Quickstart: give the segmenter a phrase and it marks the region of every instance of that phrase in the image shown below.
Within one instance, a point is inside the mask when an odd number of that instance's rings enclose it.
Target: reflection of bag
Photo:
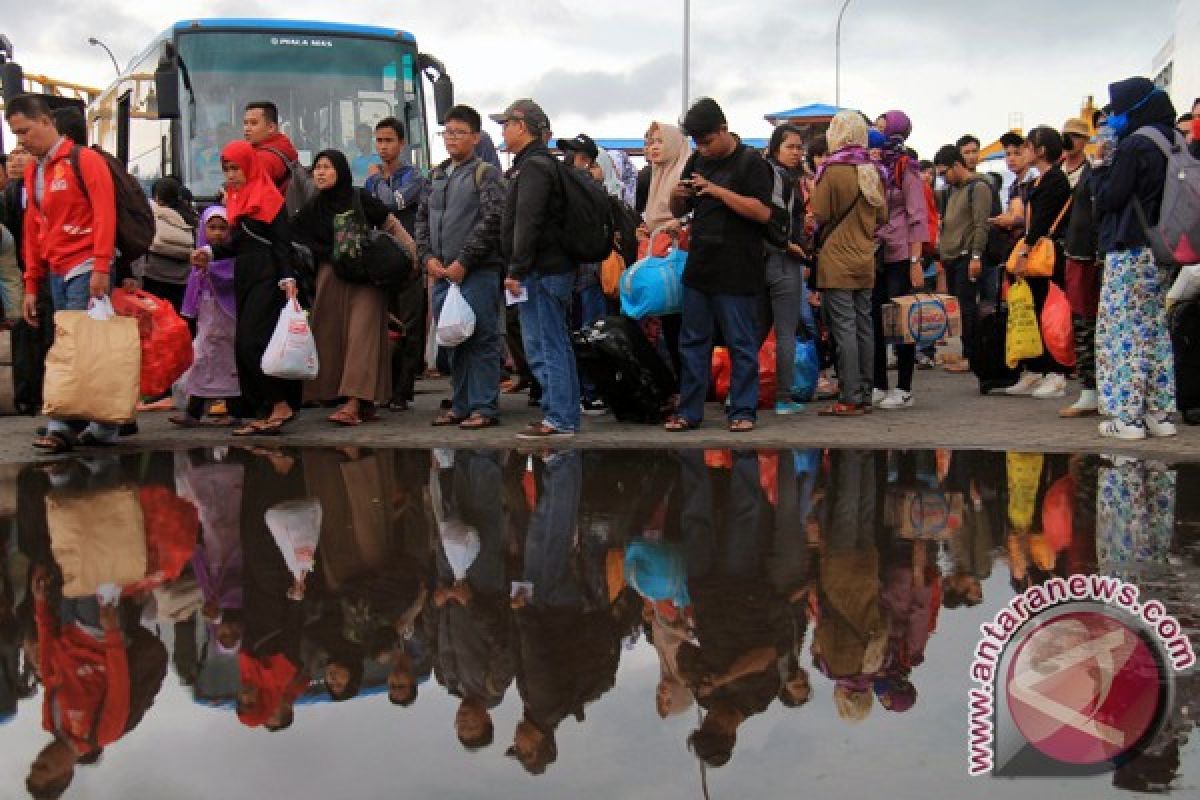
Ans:
[[[1047,296],[1040,317],[1040,328],[1045,348],[1058,363],[1066,367],[1074,367],[1076,360],[1070,305],[1065,293],[1054,283],[1049,283]]]
[[[469,569],[479,555],[480,549],[480,539],[477,530],[460,519],[451,518],[440,523],[439,530],[443,551],[456,583],[465,580]]]
[[[193,360],[193,352],[191,334],[187,324],[169,303],[145,291],[116,289],[112,294],[113,307],[118,315],[136,318],[138,324],[142,355],[141,378],[141,393],[148,397],[158,397],[167,391],[177,379],[187,371]]]
[[[266,375],[286,380],[311,380],[317,377],[319,365],[315,342],[305,313],[297,301],[293,300],[286,304],[281,311],[275,330],[262,357],[260,367]]]
[[[46,495],[46,519],[53,555],[62,572],[64,581],[63,594],[70,599],[92,596],[102,584],[132,585],[143,579],[147,568],[147,553],[143,513],[136,490],[128,485],[106,489],[52,491]]]
[[[475,313],[466,300],[457,284],[450,284],[441,312],[437,319],[436,332],[436,341],[439,346],[453,348],[463,343],[473,335],[476,322]]]
[[[291,573],[298,578],[312,571],[322,523],[322,506],[316,497],[281,502],[265,512],[264,520],[282,555]]]
[[[1008,521],[1017,531],[1031,531],[1035,514],[1037,497],[1044,461],[1043,454],[1010,452],[1006,456],[1007,483],[1009,500],[1008,505]]]
[[[1006,364],[1014,369],[1021,360],[1035,358],[1043,354],[1043,344],[1031,290],[1025,280],[1019,280],[1009,289],[1008,302],[1008,315],[1006,331]]]
[[[88,420],[111,424],[120,424],[132,421],[139,392],[142,354],[137,322],[132,319],[112,316],[112,306],[106,297],[95,303],[92,311],[60,311],[55,314],[55,341],[46,358],[43,413],[54,418]]]
[[[638,320],[645,317],[681,313],[683,292],[682,277],[688,254],[677,246],[672,246],[665,256],[661,257],[651,255],[639,261],[623,272],[620,282],[621,311],[625,315]],[[651,237],[651,242],[658,234],[657,229]]]

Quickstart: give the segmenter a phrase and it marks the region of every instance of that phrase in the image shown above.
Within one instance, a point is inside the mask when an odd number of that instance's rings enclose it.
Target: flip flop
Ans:
[[[32,446],[49,454],[57,454],[73,451],[73,445],[64,435],[57,433],[45,433],[47,434],[37,436],[32,442]]]
[[[259,428],[258,432],[260,435],[271,436],[279,435],[283,432],[283,428],[294,420],[296,416],[294,413],[286,417],[265,420]]]
[[[668,432],[676,433],[692,431],[700,427],[699,423],[694,423],[679,415],[675,415],[667,419],[664,425],[664,429]]]
[[[495,417],[486,416],[481,414],[473,414],[459,424],[460,429],[469,430],[480,430],[486,428],[497,426],[500,421]]]
[[[734,433],[744,433],[754,431],[756,426],[754,421],[743,419],[729,421],[728,428],[729,432]]]
[[[466,422],[468,418],[459,417],[451,411],[446,411],[436,416],[431,422],[431,425],[437,427],[461,425]]]
[[[353,427],[362,424],[363,420],[359,415],[353,414],[343,409],[340,409],[328,417],[328,420],[342,426],[349,427]]]

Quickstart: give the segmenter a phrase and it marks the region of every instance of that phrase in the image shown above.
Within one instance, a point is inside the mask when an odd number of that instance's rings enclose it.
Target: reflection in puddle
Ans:
[[[0,732],[5,796],[17,795],[22,774],[34,796],[52,796],[74,783],[117,796],[145,796],[145,773],[187,751],[211,755],[166,773],[180,796],[264,796],[256,748],[276,759],[274,793],[303,797],[336,792],[343,768],[312,771],[330,742],[341,742],[364,797],[384,792],[401,771],[429,792],[459,796],[561,796],[568,785],[581,795],[700,797],[702,780],[728,796],[779,796],[807,777],[821,781],[826,796],[857,796],[857,780],[889,781],[896,798],[965,778],[966,678],[979,623],[1016,593],[1058,575],[1099,572],[1121,576],[1163,600],[1197,640],[1200,468],[1116,459],[1013,453],[842,450],[615,452],[251,450],[221,449],[56,461],[0,476],[0,648]],[[1064,784],[1058,793],[1174,789],[1195,784],[1195,745],[1186,745],[1199,698],[1194,674],[1177,680],[1174,712],[1147,751],[1098,783]],[[1012,783],[984,780],[970,790],[1015,795]],[[365,755],[384,740],[383,759]]]

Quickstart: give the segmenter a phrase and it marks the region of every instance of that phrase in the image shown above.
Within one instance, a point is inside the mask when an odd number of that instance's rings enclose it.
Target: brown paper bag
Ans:
[[[147,556],[144,519],[136,488],[129,485],[103,489],[51,491],[46,498],[47,523],[53,556],[64,576],[63,594],[70,599],[93,595],[101,584],[111,583],[124,586],[140,581],[147,572]]]
[[[95,421],[110,424],[122,424],[133,420],[140,384],[141,348],[137,320],[127,317],[116,317],[102,321],[93,319],[85,311],[60,311],[55,314],[55,341],[46,358],[43,413],[53,418]]]

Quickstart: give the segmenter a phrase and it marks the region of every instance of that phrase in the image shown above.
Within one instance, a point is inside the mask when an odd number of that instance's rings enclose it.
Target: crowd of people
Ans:
[[[765,712],[812,715],[803,705],[827,692],[838,719],[851,724],[884,713],[906,713],[941,690],[921,666],[943,615],[983,603],[999,568],[1017,592],[1057,575],[1129,573],[1182,559],[1175,523],[1198,474],[1129,460],[1014,453],[819,450],[627,452],[545,451],[533,457],[498,451],[209,449],[145,455],[98,454],[27,466],[4,477],[19,489],[0,533],[0,722],[41,708],[49,741],[34,760],[26,784],[34,798],[58,797],[100,757],[156,711],[168,664],[196,704],[227,711],[227,723],[275,733],[303,725],[315,702],[392,702],[398,713],[443,691],[455,699],[444,720],[468,754],[505,752],[533,776],[556,764],[562,727],[595,726],[584,713],[618,696],[665,719],[700,710],[685,745],[710,768],[726,765]],[[1167,786],[1179,770],[1179,742],[1195,721],[1173,711],[1159,738],[1117,771],[1120,785]],[[620,663],[637,643],[657,657],[656,681],[642,693],[614,692]],[[505,702],[520,706],[512,731],[497,731],[494,718]],[[1196,687],[1181,676],[1179,707]],[[575,765],[588,756],[569,750],[560,761]]]
[[[449,158],[426,175],[405,160],[405,125],[391,117],[374,125],[375,159],[367,152],[368,130],[357,130],[354,162],[334,148],[301,166],[271,101],[248,104],[243,137],[222,147],[223,200],[199,217],[177,179],[163,178],[153,186],[155,239],[146,255],[130,264],[116,251],[112,180],[102,158],[89,148],[79,114],[52,112],[38,96],[16,97],[5,109],[19,146],[9,155],[3,241],[18,257],[6,269],[2,302],[17,341],[44,347],[53,310],[81,309],[116,285],[142,287],[193,321],[195,365],[179,389],[189,400],[173,421],[183,426],[230,425],[234,435],[279,435],[305,406],[335,408],[328,420],[347,427],[380,419],[380,409],[409,410],[417,378],[435,369],[450,377],[452,388],[432,424],[478,430],[499,424],[499,393],[527,391],[542,418],[516,434],[527,439],[561,439],[580,431],[583,415],[604,414],[609,400],[577,362],[570,333],[620,311],[618,301],[601,290],[600,263],[580,263],[565,235],[568,196],[552,148],[607,191],[620,208],[636,215],[639,257],[685,248],[680,310],[639,322],[674,378],[664,413],[666,430],[683,433],[701,426],[712,390],[714,344],[728,347],[731,374],[724,408],[730,432],[754,430],[759,407],[787,416],[805,410],[793,380],[797,336],[817,341],[828,368],[816,394],[833,400],[820,415],[849,416],[911,408],[916,402],[914,372],[935,367],[981,375],[996,355],[979,346],[982,325],[1017,283],[1032,295],[1035,314],[1065,291],[1073,323],[1074,352],[1047,344],[998,389],[1010,395],[1063,398],[1073,374],[1082,388],[1062,417],[1104,415],[1099,434],[1124,439],[1174,435],[1175,379],[1165,300],[1171,271],[1155,263],[1148,236],[1162,202],[1166,158],[1139,128],[1192,139],[1192,121],[1177,117],[1167,94],[1142,77],[1111,85],[1109,105],[1094,117],[1002,136],[1010,187],[977,170],[981,142],[967,134],[924,161],[906,144],[914,123],[899,109],[871,118],[857,111],[839,111],[818,138],[790,125],[777,126],[764,153],[745,146],[711,97],[696,101],[678,125],[654,120],[645,133],[646,166],[639,171],[623,152],[603,150],[588,135],[554,139],[546,111],[528,97],[493,115],[513,164],[504,172],[478,112],[463,104],[450,109],[441,132]],[[885,309],[900,297],[933,290],[956,296],[961,314],[961,357],[926,342],[897,341],[884,331]],[[282,309],[296,300],[309,309],[321,369],[306,385],[263,372],[262,358]],[[361,244],[383,234],[393,238],[412,277],[403,288],[389,290],[347,276],[346,263],[360,256]],[[115,441],[117,426],[52,419],[33,445],[52,452]],[[453,288],[475,315],[472,335],[452,348],[434,345],[430,335]],[[760,397],[760,348],[775,334],[774,397]],[[300,208],[290,206],[298,172],[312,182],[311,196]],[[1053,255],[1047,273],[1040,245],[1049,242]],[[148,408],[174,401],[145,397]]]

